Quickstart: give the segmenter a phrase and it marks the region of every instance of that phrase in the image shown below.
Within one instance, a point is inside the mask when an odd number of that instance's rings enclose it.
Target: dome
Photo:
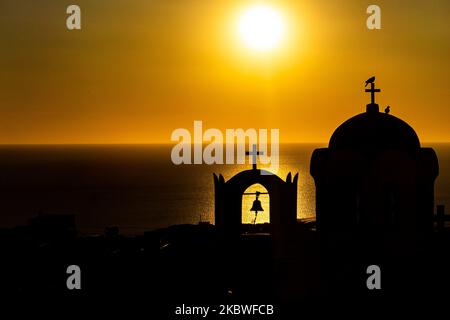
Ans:
[[[408,125],[407,123],[396,117],[385,113],[381,113],[376,110],[372,112],[368,111],[355,116],[346,121],[337,128],[330,139],[329,148],[334,150],[341,149],[354,149],[362,151],[375,151],[383,149],[397,149],[408,151],[417,151],[420,147],[420,143],[418,137],[413,128]]]

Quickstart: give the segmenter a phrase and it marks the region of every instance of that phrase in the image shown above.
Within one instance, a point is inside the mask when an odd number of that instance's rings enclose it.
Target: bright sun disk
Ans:
[[[285,31],[285,23],[282,17],[278,11],[271,7],[266,5],[258,5],[250,8],[243,12],[238,21],[238,32],[240,37],[247,47],[259,51],[266,51],[278,47],[283,39]]]

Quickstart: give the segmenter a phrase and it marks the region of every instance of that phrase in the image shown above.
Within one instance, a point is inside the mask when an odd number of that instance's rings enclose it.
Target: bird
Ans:
[[[375,80],[375,76],[372,77],[367,80],[366,79],[365,86],[366,86],[366,88],[369,83],[373,83]]]
[[[386,114],[389,114],[390,110],[390,106],[387,106],[384,111],[385,111]]]

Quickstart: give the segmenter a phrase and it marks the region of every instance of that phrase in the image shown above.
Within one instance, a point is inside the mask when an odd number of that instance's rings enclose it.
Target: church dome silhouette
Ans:
[[[342,123],[334,132],[329,141],[328,148],[316,148],[311,157],[310,172],[316,184],[316,228],[325,232],[341,232],[342,230],[369,233],[382,242],[385,234],[392,232],[400,234],[411,240],[416,234],[419,239],[422,235],[433,231],[434,202],[434,184],[439,172],[438,159],[433,149],[421,147],[419,139],[414,129],[402,120],[388,113],[379,113],[379,105],[375,103],[375,93],[382,91],[376,88],[373,76],[365,83],[371,87],[364,92],[371,92],[371,102],[367,106],[366,112],[357,115]]]
[[[367,152],[388,149],[402,150],[412,152],[416,151],[420,149],[420,141],[414,129],[401,119],[386,113],[381,113],[376,110],[370,111],[369,107],[367,112],[359,114],[349,119],[340,125],[335,131],[331,137],[329,143],[329,148],[335,150],[354,149]]]

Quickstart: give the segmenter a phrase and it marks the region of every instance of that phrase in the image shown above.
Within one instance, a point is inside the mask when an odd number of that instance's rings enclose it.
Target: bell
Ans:
[[[258,212],[260,211],[264,211],[262,207],[261,202],[258,198],[259,197],[259,193],[257,192],[256,194],[256,198],[253,203],[251,208],[250,211]]]
[[[255,212],[255,217],[253,220],[253,224],[256,225],[256,221],[258,212],[260,211],[264,211],[262,207],[261,202],[258,198],[259,198],[260,192],[257,191],[255,194],[256,195],[256,199],[254,201],[250,210]]]

